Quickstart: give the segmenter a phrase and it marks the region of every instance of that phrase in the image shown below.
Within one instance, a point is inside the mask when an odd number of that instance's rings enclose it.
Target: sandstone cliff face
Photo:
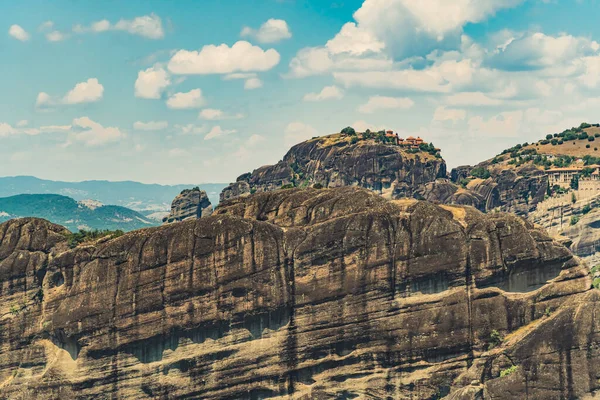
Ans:
[[[471,205],[482,211],[487,212],[495,209],[505,212],[510,212],[525,216],[534,211],[539,203],[543,201],[548,184],[547,177],[544,172],[531,165],[526,165],[513,169],[494,168],[490,162],[484,162],[476,166],[488,169],[492,177],[485,179],[469,179],[467,185],[461,186],[461,182],[469,177],[471,171],[474,167],[465,166],[456,168],[451,171],[452,184],[445,180],[440,180],[421,186],[417,191],[418,197],[433,202],[443,204],[454,204]]]
[[[105,242],[67,249],[62,228],[40,220],[18,220],[0,224],[0,398],[21,399],[198,399],[394,399],[401,398],[426,399],[549,399],[578,398],[600,391],[599,291],[590,288],[589,272],[567,249],[521,218],[505,214],[483,214],[470,207],[434,205],[414,200],[387,200],[365,189],[347,188],[334,189],[282,190],[237,198],[221,205],[211,217],[132,232]]]
[[[372,190],[389,198],[411,197],[417,188],[424,184],[446,176],[446,166],[444,160],[433,156],[425,152],[411,154],[396,145],[377,143],[373,140],[361,140],[353,144],[349,137],[338,137],[341,135],[332,135],[306,141],[291,148],[281,161],[275,165],[262,167],[252,172],[239,176],[238,181],[222,191],[221,200],[225,200],[249,193],[271,191],[286,186],[307,187],[316,184],[326,187],[358,186]]]
[[[171,211],[169,215],[163,219],[163,223],[169,223],[191,219],[195,219],[212,215],[212,206],[206,192],[194,187],[194,189],[182,191],[173,201],[171,207]]]

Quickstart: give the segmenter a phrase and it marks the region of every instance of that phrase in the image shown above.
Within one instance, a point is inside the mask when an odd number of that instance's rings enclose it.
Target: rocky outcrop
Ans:
[[[417,197],[439,204],[458,204],[471,205],[482,211],[487,212],[493,210],[516,213],[518,215],[526,216],[535,210],[537,205],[544,200],[548,184],[547,177],[543,171],[530,164],[515,168],[494,167],[489,161],[477,165],[478,168],[484,168],[490,172],[490,177],[485,179],[475,178],[469,176],[474,167],[463,166],[452,170],[451,175],[452,184],[445,180],[440,180],[424,185],[417,190]]]
[[[592,266],[600,264],[600,196],[592,197],[572,202],[573,191],[547,200],[540,204],[537,210],[529,215],[530,220],[547,230],[552,237],[562,240],[575,254],[585,260],[588,265]]]
[[[220,195],[220,200],[221,202],[241,196],[249,195],[251,190],[249,183],[244,180],[248,174],[240,176],[237,181],[224,188]]]
[[[210,216],[213,210],[212,206],[206,192],[197,188],[183,190],[173,201],[171,207],[171,211],[169,215],[163,218],[163,223],[169,223]]]
[[[367,190],[349,187],[336,189],[281,190],[241,197],[225,202],[209,217],[132,232],[115,239],[68,248],[63,228],[40,220],[14,220],[0,225],[0,398],[19,399],[182,399],[344,399],[354,398],[543,399],[584,398],[600,391],[600,318],[600,292],[592,288],[588,270],[565,248],[523,219],[507,214],[483,214],[470,207],[440,206],[409,199],[389,201]]]
[[[312,139],[292,147],[280,162],[274,165],[261,167],[252,172],[240,176],[235,183],[224,189],[221,195],[221,200],[226,200],[245,194],[277,190],[283,187],[309,187],[315,185],[328,188],[347,186],[357,186],[369,189],[390,199],[405,197],[411,197],[420,186],[436,179],[446,177],[446,165],[443,159],[421,151],[410,152],[397,145],[385,143],[379,143],[372,139],[353,140],[350,136],[337,134]]]

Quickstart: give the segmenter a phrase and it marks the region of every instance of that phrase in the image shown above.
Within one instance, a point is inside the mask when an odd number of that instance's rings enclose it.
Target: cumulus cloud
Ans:
[[[419,70],[413,69],[409,69],[389,71],[335,72],[333,75],[335,79],[346,87],[357,86],[376,88],[398,89],[415,91],[444,93],[449,92],[453,89],[465,86],[471,83],[476,69],[470,60],[444,60],[426,69]]]
[[[519,111],[505,112],[501,113],[488,119],[487,120],[480,116],[476,116],[469,119],[468,124],[470,132],[477,135],[484,135],[490,137],[496,137],[517,136],[521,129],[521,126],[523,122],[523,111],[517,110]]]
[[[570,62],[578,58],[597,54],[600,48],[600,44],[587,38],[573,36],[564,34],[556,37],[546,35],[539,32],[529,34],[525,34],[520,37],[513,38],[500,48],[488,59],[488,64],[500,69],[516,71],[548,68],[566,62]]]
[[[369,52],[378,53],[382,51],[385,47],[385,43],[377,39],[372,32],[360,28],[354,23],[350,22],[345,24],[337,35],[326,43],[326,47],[332,54],[347,53],[358,56]]]
[[[256,134],[252,134],[246,141],[246,146],[250,147],[254,147],[257,145],[266,141],[266,139],[264,136]]]
[[[124,133],[119,128],[113,127],[105,127],[87,117],[82,117],[73,119],[68,145],[74,142],[80,142],[87,146],[97,146],[106,144],[111,142],[115,142],[125,137]]]
[[[21,120],[17,122],[16,126],[19,127],[24,127],[28,125],[29,124],[28,120]]]
[[[409,98],[401,98],[381,96],[371,96],[367,102],[359,107],[358,111],[362,113],[373,113],[379,110],[402,109],[408,109],[414,106],[414,101]]]
[[[221,110],[217,109],[204,109],[199,112],[198,119],[209,120],[217,120],[236,119],[240,119],[244,117],[244,115],[239,113],[235,114],[228,114]]]
[[[384,55],[378,55],[366,58],[357,57],[347,53],[332,54],[328,48],[324,47],[308,47],[300,50],[290,62],[288,77],[295,78],[301,78],[328,73],[332,71],[352,71],[356,70],[363,71],[387,71],[391,69],[393,65],[393,60]]]
[[[440,0],[419,1],[409,0],[365,0],[360,9],[355,12],[354,17],[358,29],[369,33],[386,45],[386,49],[397,58],[403,58],[427,53],[435,48],[439,48],[459,41],[463,26],[468,23],[475,23],[483,21],[500,10],[513,7],[523,2],[523,0],[458,0],[454,1]]]
[[[44,109],[56,107],[64,105],[70,105],[95,102],[99,101],[103,97],[104,89],[103,85],[99,83],[98,78],[91,78],[84,82],[77,83],[74,88],[70,90],[67,94],[62,97],[54,97],[44,92],[40,92],[37,97],[36,103],[36,107],[40,109]]]
[[[245,80],[257,77],[257,73],[230,73],[232,74],[228,74],[223,77],[223,80],[232,80],[245,79]]]
[[[358,132],[365,132],[367,129],[371,131],[377,131],[386,130],[385,126],[378,124],[372,124],[367,122],[363,120],[361,120],[354,122],[351,126]]]
[[[275,43],[293,37],[285,20],[277,19],[270,19],[262,24],[258,30],[245,26],[241,32],[241,37],[250,37],[255,39],[261,43]]]
[[[456,109],[446,108],[445,106],[437,107],[434,113],[433,120],[439,122],[444,122],[449,121],[453,123],[456,123],[460,121],[465,120],[466,116],[466,110],[460,109]]]
[[[207,129],[205,126],[198,126],[194,124],[189,124],[185,125],[175,125],[175,128],[177,132],[183,135],[195,135],[202,134],[206,133]]]
[[[201,89],[194,89],[188,92],[182,92],[176,93],[169,97],[166,104],[167,104],[168,108],[175,109],[186,109],[199,108],[205,105],[206,101],[203,96]]]
[[[336,86],[326,86],[318,93],[309,93],[304,96],[304,101],[308,101],[313,102],[322,101],[330,99],[341,99],[344,95],[343,91]]]
[[[453,94],[446,98],[446,103],[450,105],[457,106],[495,106],[499,105],[503,103],[503,101],[499,99],[493,98],[486,94],[481,92],[463,92],[459,93]]]
[[[68,35],[56,30],[49,32],[45,34],[46,39],[50,42],[57,42],[62,41],[68,38]]]
[[[19,25],[14,24],[10,26],[8,33],[10,36],[20,41],[26,41],[30,39],[30,34],[26,31]]]
[[[141,36],[150,39],[162,39],[164,36],[164,31],[161,18],[153,13],[149,15],[140,16],[130,20],[122,19],[113,24],[107,20],[101,20],[94,22],[88,27],[79,24],[74,26],[73,31],[75,33],[100,33],[110,31],[123,31],[135,35]]]
[[[237,132],[236,130],[225,130],[220,127],[222,126],[214,126],[206,136],[205,134],[204,140],[211,140],[216,138],[223,137],[223,136]]]
[[[280,60],[280,55],[276,50],[272,49],[265,50],[246,41],[239,41],[230,47],[224,43],[218,46],[212,45],[206,45],[199,51],[179,50],[173,55],[168,64],[169,71],[175,74],[231,74],[237,72],[266,71],[269,70],[278,64]]]
[[[154,99],[159,99],[164,91],[171,83],[170,77],[167,71],[159,65],[156,65],[145,70],[139,72],[134,86],[135,92],[135,96],[139,98]]]
[[[137,121],[132,125],[135,130],[150,131],[163,130],[167,128],[168,126],[168,122],[166,121],[151,121],[147,122]]]
[[[309,125],[305,124],[301,122],[292,122],[287,125],[284,132],[284,143],[286,147],[290,147],[296,144],[311,138],[319,135],[318,131],[313,127]]]
[[[251,90],[260,88],[263,86],[263,82],[260,79],[256,78],[249,78],[251,79],[247,79],[244,84],[244,88],[247,90]]]
[[[78,83],[75,87],[66,94],[63,100],[66,104],[74,104],[94,102],[99,100],[103,97],[104,87],[99,82],[97,78],[91,78],[84,82]]]

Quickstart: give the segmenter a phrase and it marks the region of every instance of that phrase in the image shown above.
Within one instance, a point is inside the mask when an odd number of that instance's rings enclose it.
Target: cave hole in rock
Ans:
[[[476,285],[480,288],[493,287],[497,287],[507,292],[512,292],[525,293],[537,290],[545,285],[551,280],[559,276],[562,269],[562,265],[556,263],[550,264],[534,263],[527,262],[514,265],[507,271],[500,272],[483,282]]]
[[[65,334],[64,330],[58,330],[52,335],[50,337],[51,342],[58,347],[62,349],[67,351],[73,361],[77,359],[81,350],[81,347],[76,337],[69,336]]]
[[[181,328],[173,329],[166,334],[158,335],[126,345],[123,349],[124,352],[132,355],[138,359],[141,363],[149,363],[161,361],[166,350],[175,351],[185,339],[197,344],[202,344],[208,339],[217,340],[223,337],[232,329],[247,329],[251,334],[253,339],[261,338],[265,329],[273,330],[277,330],[289,323],[290,319],[290,313],[288,307],[281,307],[281,308],[267,312],[251,315],[245,314],[239,318],[239,321],[233,321],[225,320],[203,325],[192,329],[183,329]]]
[[[51,288],[55,287],[59,287],[61,286],[65,283],[65,279],[63,273],[59,271],[57,271],[52,274],[49,279],[50,286]]]
[[[400,292],[403,292],[408,295],[431,294],[436,294],[448,290],[450,286],[450,282],[446,274],[442,272],[419,277],[412,278],[409,282],[405,282],[400,285]]]

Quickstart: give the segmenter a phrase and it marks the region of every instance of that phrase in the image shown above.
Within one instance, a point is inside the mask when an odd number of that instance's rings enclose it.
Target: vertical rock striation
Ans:
[[[225,201],[210,217],[132,232],[115,239],[67,249],[62,228],[40,220],[16,220],[0,225],[0,398],[21,399],[198,399],[310,399],[353,398],[546,399],[579,398],[600,391],[600,339],[599,298],[586,269],[567,249],[524,220],[511,214],[483,214],[471,207],[435,205],[415,200],[387,200],[367,190],[349,187],[336,189],[278,190]]]

